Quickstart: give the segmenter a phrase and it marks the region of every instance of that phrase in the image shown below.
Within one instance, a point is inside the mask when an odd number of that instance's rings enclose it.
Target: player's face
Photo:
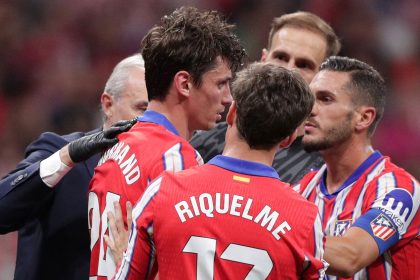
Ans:
[[[208,130],[214,127],[217,121],[221,120],[224,109],[232,103],[232,98],[230,88],[230,81],[232,78],[232,74],[228,64],[219,57],[216,59],[216,66],[212,69],[204,73],[202,77],[202,84],[198,87],[192,85],[190,95],[189,125],[189,129],[191,132],[195,130]]]
[[[315,103],[310,116],[305,123],[305,132],[302,144],[306,151],[320,151],[339,146],[341,144],[345,143],[352,137],[354,124],[355,106],[351,100],[351,97],[346,85],[349,80],[349,73],[326,71],[325,70],[318,73],[314,78],[310,85],[311,90],[315,97]]]
[[[109,116],[109,120],[112,124],[120,120],[127,120],[143,114],[146,109],[147,109],[148,101],[147,91],[145,81],[145,74],[143,69],[134,68],[130,70],[130,73],[126,83],[125,88],[118,98],[113,98],[113,105],[110,107],[111,113]]]
[[[318,71],[320,65],[325,58],[327,45],[326,41],[322,35],[308,30],[299,28],[286,26],[277,31],[272,38],[272,44],[269,50],[264,49],[262,55],[261,61],[268,62],[282,66],[288,69],[296,69],[302,76],[308,84],[309,84]]]

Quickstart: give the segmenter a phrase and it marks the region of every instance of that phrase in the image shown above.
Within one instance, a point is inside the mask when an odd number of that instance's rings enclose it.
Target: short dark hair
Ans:
[[[143,57],[145,61],[145,77],[149,100],[157,99],[162,100],[166,97],[168,89],[172,82],[174,75],[179,71],[183,70],[188,72],[192,75],[194,86],[199,87],[202,81],[201,79],[203,74],[216,66],[216,58],[220,56],[227,63],[234,73],[241,65],[246,54],[244,49],[241,45],[237,36],[232,32],[234,25],[228,24],[217,11],[213,11],[199,12],[196,8],[190,7],[180,7],[170,14],[162,17],[159,25],[154,26],[142,40],[141,48]]]
[[[299,11],[294,13],[286,14],[282,16],[274,18],[271,27],[269,34],[268,43],[268,49],[270,49],[272,43],[273,37],[277,31],[286,26],[301,28],[317,33],[321,35],[325,38],[327,45],[326,53],[324,54],[326,58],[332,55],[337,55],[341,48],[341,44],[339,40],[332,27],[321,18],[313,13],[303,11]]]
[[[350,80],[347,86],[350,90],[352,101],[356,106],[366,105],[374,107],[376,110],[376,116],[368,130],[368,135],[371,136],[374,132],[375,129],[383,114],[386,100],[386,86],[383,78],[378,71],[366,63],[352,58],[337,56],[332,56],[322,63],[319,70],[328,70],[340,72],[350,72]]]
[[[232,85],[232,94],[237,107],[237,115],[236,124],[241,137],[246,140],[249,146],[254,149],[269,149],[276,145],[282,140],[293,133],[296,128],[309,116],[314,103],[314,98],[308,86],[299,73],[272,64],[255,62],[238,73]]]

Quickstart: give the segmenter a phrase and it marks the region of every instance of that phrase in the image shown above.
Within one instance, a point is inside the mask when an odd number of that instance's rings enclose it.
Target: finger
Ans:
[[[104,240],[106,244],[111,250],[115,250],[115,244],[111,238],[107,235],[104,235]]]
[[[119,127],[124,126],[132,122],[132,120],[123,120],[119,121],[113,124],[112,127]]]
[[[105,132],[104,130],[104,136],[107,138],[113,138],[117,136],[117,135],[121,133],[129,130],[132,126],[131,122],[126,124],[121,126],[108,128]]]
[[[101,148],[100,149],[104,150],[113,146],[118,143],[119,140],[117,138],[107,139],[105,139],[105,138],[101,140],[100,145],[101,146],[97,146]]]
[[[107,138],[113,138],[117,135],[122,132],[121,127],[111,127],[105,130],[104,131],[104,137]]]
[[[124,229],[124,223],[123,219],[122,210],[120,205],[119,202],[114,202],[114,206],[115,220],[116,225],[119,232]]]
[[[112,212],[109,211],[108,214],[108,225],[111,233],[114,238],[115,239],[119,238],[119,232],[117,228],[115,218]]]
[[[127,230],[130,231],[132,226],[132,205],[130,201],[127,201],[126,203],[127,219]]]

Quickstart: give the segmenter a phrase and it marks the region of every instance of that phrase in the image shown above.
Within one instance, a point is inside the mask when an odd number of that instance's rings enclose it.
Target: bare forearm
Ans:
[[[352,246],[352,244],[342,237],[330,237],[330,236],[326,238],[324,258],[330,265],[328,268],[327,273],[332,275],[336,275],[344,277],[351,277],[354,273],[358,271],[357,266],[357,253]]]
[[[343,237],[336,237],[328,236],[326,239],[324,258],[330,265],[327,271],[328,274],[337,275],[343,277],[350,277],[363,268],[369,265],[378,257],[379,253],[378,247],[372,237],[368,233],[361,229],[356,227],[351,227]]]

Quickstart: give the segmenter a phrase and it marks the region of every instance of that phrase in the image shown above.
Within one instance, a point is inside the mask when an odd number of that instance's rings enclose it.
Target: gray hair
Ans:
[[[136,67],[144,70],[144,61],[142,55],[137,53],[124,59],[117,64],[114,68],[112,73],[106,83],[104,91],[114,97],[118,99],[120,95],[124,90],[126,85],[126,82],[129,76],[129,69]]]

